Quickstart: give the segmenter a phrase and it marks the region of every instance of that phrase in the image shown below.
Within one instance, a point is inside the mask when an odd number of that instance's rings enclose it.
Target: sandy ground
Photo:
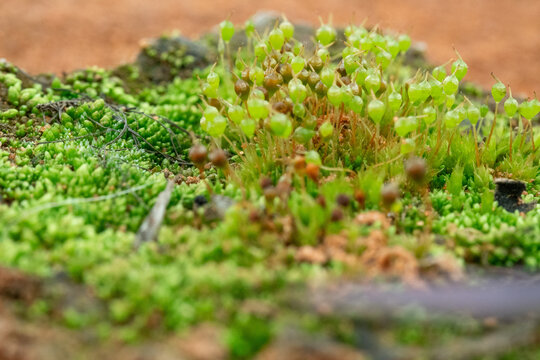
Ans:
[[[435,63],[443,63],[454,56],[452,45],[457,48],[470,67],[468,78],[488,87],[493,83],[489,74],[493,71],[505,82],[510,84],[515,92],[531,96],[534,90],[540,91],[540,0],[321,0],[256,0],[163,0],[155,1],[133,0],[0,0],[0,57],[6,58],[31,72],[62,72],[93,65],[108,67],[132,60],[137,53],[141,39],[157,36],[164,32],[176,29],[189,36],[198,36],[228,16],[235,22],[241,24],[256,11],[272,9],[286,14],[290,20],[317,23],[319,15],[326,19],[331,12],[335,24],[358,23],[367,18],[367,22],[410,34],[415,40],[427,43],[428,58]]]

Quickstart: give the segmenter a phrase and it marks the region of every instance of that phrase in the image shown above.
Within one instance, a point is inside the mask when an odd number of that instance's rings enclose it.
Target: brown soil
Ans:
[[[229,15],[234,22],[241,23],[256,11],[270,9],[285,13],[291,20],[316,23],[319,15],[325,18],[332,12],[335,24],[359,23],[366,18],[368,23],[409,33],[415,40],[427,43],[429,59],[435,63],[442,63],[455,56],[451,45],[456,46],[471,68],[467,78],[486,86],[493,84],[489,73],[494,71],[502,80],[511,84],[515,91],[531,96],[534,90],[540,90],[540,1],[536,0],[407,0],[305,0],[301,1],[285,0],[203,0],[191,1],[165,0],[155,1],[133,0],[95,0],[91,1],[57,0],[1,0],[0,5],[0,56],[32,72],[60,72],[93,65],[108,67],[132,60],[137,52],[141,38],[154,37],[176,28],[190,37],[203,33]]]

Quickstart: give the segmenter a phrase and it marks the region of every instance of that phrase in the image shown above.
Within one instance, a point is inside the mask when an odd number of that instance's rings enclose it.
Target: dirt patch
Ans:
[[[445,1],[351,0],[321,1],[260,0],[254,3],[241,0],[201,0],[196,2],[169,0],[150,2],[139,0],[98,0],[87,2],[60,0],[39,1],[31,0],[3,0],[0,4],[0,55],[32,72],[61,72],[94,65],[109,67],[133,60],[138,52],[140,39],[157,36],[166,31],[177,29],[188,36],[195,36],[205,32],[229,14],[234,22],[241,23],[258,10],[273,9],[285,13],[291,20],[317,23],[318,15],[326,18],[332,12],[336,24],[358,23],[367,18],[369,23],[409,33],[415,40],[425,42],[428,47],[427,56],[435,63],[443,63],[454,56],[452,45],[456,46],[471,68],[466,79],[476,81],[485,86],[493,84],[489,73],[493,71],[504,81],[510,83],[514,91],[532,95],[533,90],[540,90],[540,23],[537,18],[540,13],[540,2],[536,0],[523,0],[518,2],[510,0]]]
[[[19,271],[6,268],[0,267],[0,299],[5,298],[12,300],[21,300],[27,302],[31,302],[39,294],[40,288],[40,283],[37,278],[25,274]]]

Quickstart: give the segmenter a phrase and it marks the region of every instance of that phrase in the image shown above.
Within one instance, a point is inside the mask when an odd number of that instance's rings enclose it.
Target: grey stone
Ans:
[[[513,212],[517,210],[525,213],[531,211],[536,206],[536,202],[526,203],[522,203],[521,196],[526,188],[525,183],[521,182],[521,181],[504,178],[495,179],[496,188],[494,197],[499,206],[510,212]]]
[[[156,83],[169,82],[177,76],[184,77],[191,76],[192,71],[197,68],[203,68],[211,64],[212,56],[208,48],[201,43],[181,36],[173,36],[169,37],[161,37],[152,41],[149,45],[142,49],[136,60],[136,64],[139,68],[141,75]],[[166,57],[169,53],[169,58]]]

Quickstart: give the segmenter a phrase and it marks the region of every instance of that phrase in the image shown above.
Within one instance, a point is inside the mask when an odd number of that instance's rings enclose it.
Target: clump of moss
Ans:
[[[94,292],[106,309],[92,318],[68,308],[60,321],[73,328],[91,328],[105,336],[133,341],[155,333],[184,330],[203,322],[220,323],[233,358],[250,358],[279,331],[282,292],[315,279],[330,281],[346,273],[365,277],[397,280],[415,286],[425,286],[423,263],[432,266],[441,255],[454,261],[538,267],[538,207],[525,216],[496,208],[492,192],[493,178],[502,174],[529,181],[527,201],[539,199],[539,139],[526,121],[510,122],[536,116],[538,104],[534,98],[523,103],[513,112],[511,99],[503,102],[507,87],[497,84],[492,94],[505,113],[468,101],[458,89],[468,69],[461,57],[447,69],[442,65],[429,72],[401,64],[411,39],[354,26],[345,29],[346,45],[336,59],[327,50],[337,37],[335,29],[327,23],[316,32],[316,50],[310,54],[294,37],[294,27],[286,20],[261,37],[248,28],[251,47],[234,60],[227,48],[235,27],[225,22],[221,30],[221,63],[186,76],[185,52],[146,54],[171,64],[185,77],[155,85],[134,68],[120,72],[94,68],[78,71],[45,84],[23,80],[15,67],[2,62],[0,76],[0,263],[48,278],[62,272]],[[176,182],[158,240],[134,248],[135,234],[169,180]],[[416,335],[406,328],[396,335],[413,344]],[[145,86],[133,86],[140,79]]]

